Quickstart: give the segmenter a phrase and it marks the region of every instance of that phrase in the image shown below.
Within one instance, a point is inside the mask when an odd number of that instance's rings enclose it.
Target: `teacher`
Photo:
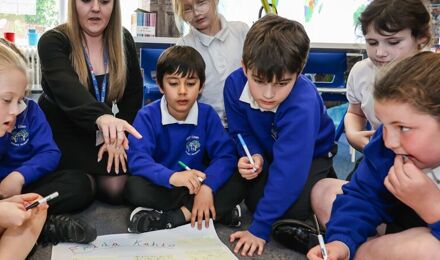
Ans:
[[[142,78],[133,39],[128,31],[121,26],[121,13],[119,0],[68,0],[68,21],[44,34],[39,41],[38,48],[42,69],[42,86],[44,93],[39,100],[39,104],[45,113],[54,134],[54,138],[62,153],[59,169],[80,169],[91,177],[91,183],[100,199],[113,204],[122,203],[122,192],[127,178],[126,155],[125,151],[128,147],[127,132],[138,138],[142,136],[130,125],[142,103]]]

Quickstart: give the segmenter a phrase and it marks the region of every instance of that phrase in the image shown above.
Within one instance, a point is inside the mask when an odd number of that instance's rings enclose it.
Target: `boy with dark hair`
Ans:
[[[138,207],[131,214],[129,224],[129,232],[143,232],[180,226],[190,221],[194,225],[197,220],[199,230],[202,226],[202,219],[208,227],[209,218],[218,219],[226,224],[235,225],[239,223],[240,212],[234,206],[240,203],[229,194],[222,193],[222,188],[235,170],[237,159],[232,141],[223,127],[218,116],[211,106],[196,102],[205,81],[205,64],[202,57],[194,48],[186,46],[174,46],[167,49],[159,58],[157,66],[157,81],[164,96],[139,111],[133,125],[144,137],[138,140],[129,135],[130,148],[128,152],[128,163],[133,176],[129,177],[125,191],[126,200]],[[227,183],[230,190],[238,181]]]
[[[316,87],[307,78],[300,74],[306,61],[309,48],[309,39],[303,27],[300,23],[277,16],[268,15],[256,22],[247,35],[244,46],[242,63],[243,67],[232,73],[226,80],[224,94],[225,105],[231,136],[237,140],[237,134],[241,134],[251,153],[252,160],[246,156],[240,143],[236,141],[241,157],[238,162],[238,168],[246,187],[247,193],[245,202],[250,211],[254,212],[253,221],[247,231],[239,231],[232,234],[230,240],[239,240],[234,250],[237,254],[242,247],[241,255],[252,255],[256,251],[260,256],[271,232],[271,228],[275,221],[288,218],[302,221],[310,218],[312,213],[310,203],[310,190],[314,183],[327,176],[333,171],[332,160],[335,151],[333,122],[326,113],[326,109]],[[290,231],[280,221],[277,225],[283,229],[274,229],[274,239],[285,237]]]

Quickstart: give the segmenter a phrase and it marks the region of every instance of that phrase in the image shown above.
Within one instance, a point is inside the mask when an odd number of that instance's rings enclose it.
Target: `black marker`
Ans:
[[[45,203],[59,196],[59,193],[57,192],[55,192],[43,198],[32,203],[25,207],[26,210],[28,210],[36,207],[41,204]]]

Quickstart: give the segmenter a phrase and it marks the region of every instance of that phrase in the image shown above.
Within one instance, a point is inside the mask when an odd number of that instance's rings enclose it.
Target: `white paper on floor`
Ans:
[[[52,247],[52,260],[101,260],[105,259],[114,260],[207,260],[211,259],[222,260],[237,259],[227,246],[223,244],[217,235],[212,220],[210,220],[209,228],[205,228],[203,224],[203,230],[192,228],[190,224],[175,228],[150,232],[139,234],[117,234],[100,236],[93,242],[86,245],[71,243],[61,243]]]

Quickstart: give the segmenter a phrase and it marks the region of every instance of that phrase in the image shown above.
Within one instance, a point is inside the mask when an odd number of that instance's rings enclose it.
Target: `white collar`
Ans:
[[[165,98],[165,96],[162,96],[160,103],[160,107],[161,111],[162,119],[161,121],[162,125],[175,124],[175,123],[180,124],[189,124],[196,125],[197,127],[198,117],[198,106],[197,101],[195,101],[188,114],[185,120],[181,121],[178,120],[173,117],[169,112],[167,106],[167,102]]]
[[[263,112],[271,112],[276,113],[277,109],[278,109],[279,105],[271,109],[267,109],[261,108],[252,96],[249,88],[248,82],[247,81],[240,96],[239,100],[243,102],[247,103],[254,109],[258,109]]]

